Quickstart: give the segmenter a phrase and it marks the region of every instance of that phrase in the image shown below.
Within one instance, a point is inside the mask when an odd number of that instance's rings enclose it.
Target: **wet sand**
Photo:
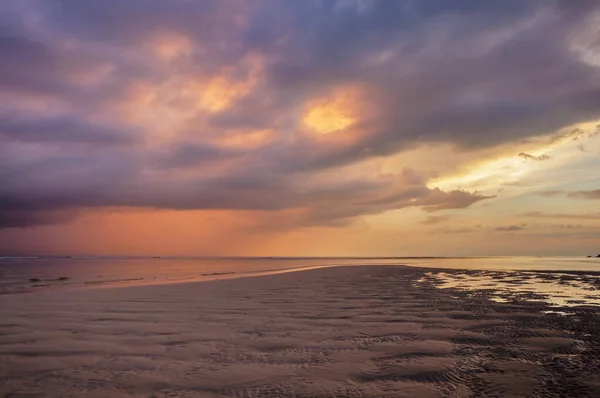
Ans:
[[[31,397],[342,397],[565,397],[600,396],[600,317],[595,306],[570,306],[567,315],[546,312],[551,306],[543,301],[517,295],[504,302],[495,302],[485,290],[437,289],[433,270],[397,266],[328,268],[276,275],[193,283],[7,295],[0,295],[0,397]]]
[[[435,269],[426,274],[418,283],[430,283],[441,289],[452,288],[483,293],[492,301],[509,302],[527,300],[538,300],[556,307],[571,307],[594,306],[600,309],[600,272],[588,271],[556,271],[552,270],[542,271],[454,270],[446,271]],[[569,309],[560,312],[570,313]],[[562,310],[557,308],[555,312]]]

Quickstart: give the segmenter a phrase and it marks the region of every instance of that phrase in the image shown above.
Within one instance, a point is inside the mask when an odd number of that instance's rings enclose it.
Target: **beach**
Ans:
[[[591,397],[600,395],[600,319],[596,305],[571,306],[567,315],[549,310],[549,304],[524,295],[497,302],[483,289],[437,288],[436,270],[401,266],[369,266],[332,267],[285,273],[200,282],[0,295],[0,397],[431,397]]]

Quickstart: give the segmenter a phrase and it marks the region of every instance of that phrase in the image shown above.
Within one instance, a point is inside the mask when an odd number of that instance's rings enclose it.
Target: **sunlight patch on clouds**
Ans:
[[[542,186],[533,187],[528,184],[521,184],[526,180],[534,180],[537,174],[545,174],[550,171],[564,170],[586,159],[598,158],[600,151],[600,135],[594,132],[597,121],[567,127],[558,133],[543,138],[533,143],[523,146],[523,152],[513,148],[511,153],[506,153],[494,159],[478,161],[467,165],[464,171],[448,175],[443,175],[428,182],[430,188],[437,187],[444,190],[462,189],[473,190],[484,193],[493,193],[506,190],[516,194],[532,188],[542,188]],[[567,181],[550,180],[545,182],[546,186],[559,184]],[[590,177],[576,175],[575,178],[588,178]]]
[[[193,120],[198,123],[211,114],[223,111],[233,105],[238,100],[252,92],[259,80],[262,73],[264,61],[260,58],[255,56],[248,56],[236,67],[224,67],[218,74],[211,76],[194,76],[190,75],[170,76],[158,81],[135,82],[128,88],[126,97],[123,104],[117,110],[126,122],[145,128],[149,133],[148,137],[150,141],[164,142],[172,138]]]
[[[261,147],[265,145],[275,138],[276,134],[276,131],[271,129],[259,129],[261,130],[238,131],[226,132],[215,140],[216,144],[228,147],[246,149],[253,149]]]
[[[355,88],[352,87],[339,89],[328,95],[308,102],[303,119],[304,124],[318,134],[328,134],[345,129],[351,126],[358,120],[356,107],[360,100],[361,92]]]
[[[213,77],[207,81],[194,81],[193,88],[197,97],[197,105],[201,108],[213,112],[221,111],[231,106],[234,101],[250,93],[257,83],[264,68],[264,59],[258,56],[249,55],[237,66],[244,71],[243,76],[239,77],[236,68],[232,67],[227,67],[223,69],[219,75]]]
[[[229,107],[234,100],[250,92],[256,81],[250,80],[246,80],[238,81],[232,80],[225,76],[217,76],[204,84],[201,83],[197,91],[201,91],[200,97],[198,103],[200,107],[212,112],[216,112],[221,111]]]
[[[487,161],[473,165],[469,169],[465,174],[438,178],[429,182],[428,187],[438,187],[445,190],[450,189],[476,189],[484,192],[496,189],[503,184],[517,180],[525,174],[531,171],[536,165],[529,163],[522,159],[516,156],[511,156]]]

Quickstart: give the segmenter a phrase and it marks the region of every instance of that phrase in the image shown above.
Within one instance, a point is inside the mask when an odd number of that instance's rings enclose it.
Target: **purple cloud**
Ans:
[[[298,225],[338,225],[357,216],[416,206],[430,212],[468,207],[491,196],[462,191],[446,192],[426,186],[430,174],[407,169],[395,176],[378,173],[349,175],[366,162],[428,144],[445,143],[466,151],[520,141],[600,116],[600,71],[576,55],[569,40],[578,30],[581,19],[600,7],[592,2],[507,1],[488,3],[469,1],[370,2],[238,1],[97,1],[51,0],[0,4],[0,70],[0,227],[62,221],[70,209],[116,206],[180,209],[306,210]],[[350,120],[331,134],[316,134],[304,120],[315,99],[338,109],[323,111],[331,119]],[[341,94],[339,105],[336,95],[349,87],[359,92],[356,99]],[[544,160],[524,153],[525,159]]]

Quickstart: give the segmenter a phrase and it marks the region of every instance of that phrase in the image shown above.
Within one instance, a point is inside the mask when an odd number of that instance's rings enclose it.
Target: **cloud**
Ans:
[[[596,190],[573,191],[565,191],[561,190],[551,191],[542,191],[537,193],[537,195],[542,196],[548,198],[552,198],[558,196],[565,196],[574,199],[580,199],[595,200],[600,199],[600,189],[594,189]]]
[[[494,228],[494,231],[506,232],[510,232],[519,231],[526,229],[526,224],[523,224],[519,225],[514,225],[499,227]]]
[[[187,144],[180,144],[173,147],[167,148],[158,152],[152,161],[152,165],[159,169],[166,170],[186,168],[193,167],[201,165],[212,164],[239,156],[239,151],[209,145]]]
[[[551,140],[551,143],[554,143],[562,141],[579,141],[583,139],[589,139],[600,135],[600,125],[596,125],[594,130],[585,131],[578,127],[566,132],[559,134],[554,135]],[[587,151],[586,150],[584,145],[579,145],[578,148],[583,152]]]
[[[519,217],[543,218],[556,219],[576,219],[589,220],[600,219],[600,213],[547,213],[541,212],[535,211],[537,212],[529,212],[520,214]]]
[[[554,190],[549,191],[542,191],[537,193],[537,195],[545,197],[549,197],[566,196],[570,198],[576,199],[580,199],[595,200],[600,199],[600,190],[588,190],[574,191]]]
[[[438,188],[434,188],[429,195],[423,198],[417,202],[419,206],[422,206],[425,211],[432,212],[443,210],[465,208],[479,201],[495,197],[496,196],[486,196],[459,190],[455,190],[447,192],[443,191]]]
[[[563,229],[579,229],[584,227],[580,224],[561,224],[559,225],[554,225],[552,226],[558,228]]]
[[[561,238],[570,240],[585,241],[589,240],[589,247],[595,247],[595,243],[600,237],[600,232],[596,230],[592,230],[590,231],[582,231],[576,232],[574,231],[556,232],[545,233],[529,234],[528,237],[554,238]],[[593,254],[595,249],[591,249]]]
[[[43,220],[42,213],[94,207],[133,207],[188,210],[205,210],[210,209],[270,211],[299,210],[293,214],[297,226],[328,225],[341,225],[349,223],[354,217],[410,207],[421,207],[430,212],[464,208],[489,197],[462,191],[445,192],[438,189],[430,189],[425,186],[426,179],[414,170],[405,169],[399,176],[381,175],[364,180],[360,178],[332,181],[329,177],[311,173],[311,181],[307,181],[306,175],[286,176],[274,170],[262,169],[263,165],[255,159],[228,153],[222,154],[203,147],[174,147],[170,151],[146,152],[144,157],[130,159],[125,151],[112,160],[99,150],[95,155],[87,154],[84,168],[78,155],[65,155],[22,162],[8,160],[4,178],[5,184],[0,189],[0,210],[6,213],[36,214],[22,224],[34,224],[34,220]],[[140,173],[139,168],[147,170],[146,175]],[[13,160],[21,157],[15,152]]]
[[[527,153],[521,152],[518,156],[525,159],[525,160],[542,161],[550,159],[550,156],[546,155],[543,155],[535,156]]]
[[[598,200],[600,199],[600,189],[596,190],[586,190],[569,192],[567,195],[568,197],[577,199]]]
[[[413,148],[442,143],[466,152],[524,141],[599,116],[600,92],[597,69],[574,53],[568,38],[581,32],[577,21],[599,8],[592,2],[502,1],[498,2],[428,1],[411,2],[326,2],[287,1],[275,2],[203,1],[199,2],[50,0],[42,2],[4,2],[0,8],[0,82],[0,207],[5,225],[32,225],[58,219],[53,214],[77,209],[107,207],[246,210],[290,213],[291,225],[342,225],[360,216],[416,206],[428,212],[465,208],[493,196],[460,190],[429,188],[426,184],[433,174],[410,163],[388,175],[371,163]],[[526,160],[544,160],[548,157],[520,153]]]
[[[544,197],[552,197],[561,196],[565,194],[566,192],[563,190],[548,190],[550,191],[545,191],[537,192],[537,195]]]
[[[453,234],[457,234],[470,233],[475,231],[475,229],[474,228],[466,227],[460,227],[456,228],[451,228],[443,229],[442,232],[444,233]]]
[[[136,133],[134,129],[102,123],[97,123],[80,120],[75,116],[54,118],[32,119],[30,114],[28,118],[16,118],[8,116],[0,116],[0,137],[15,142],[47,143],[62,144],[114,145],[124,145],[136,143]]]
[[[447,216],[428,216],[425,220],[420,223],[422,224],[429,225],[441,223],[449,219],[449,217]]]

